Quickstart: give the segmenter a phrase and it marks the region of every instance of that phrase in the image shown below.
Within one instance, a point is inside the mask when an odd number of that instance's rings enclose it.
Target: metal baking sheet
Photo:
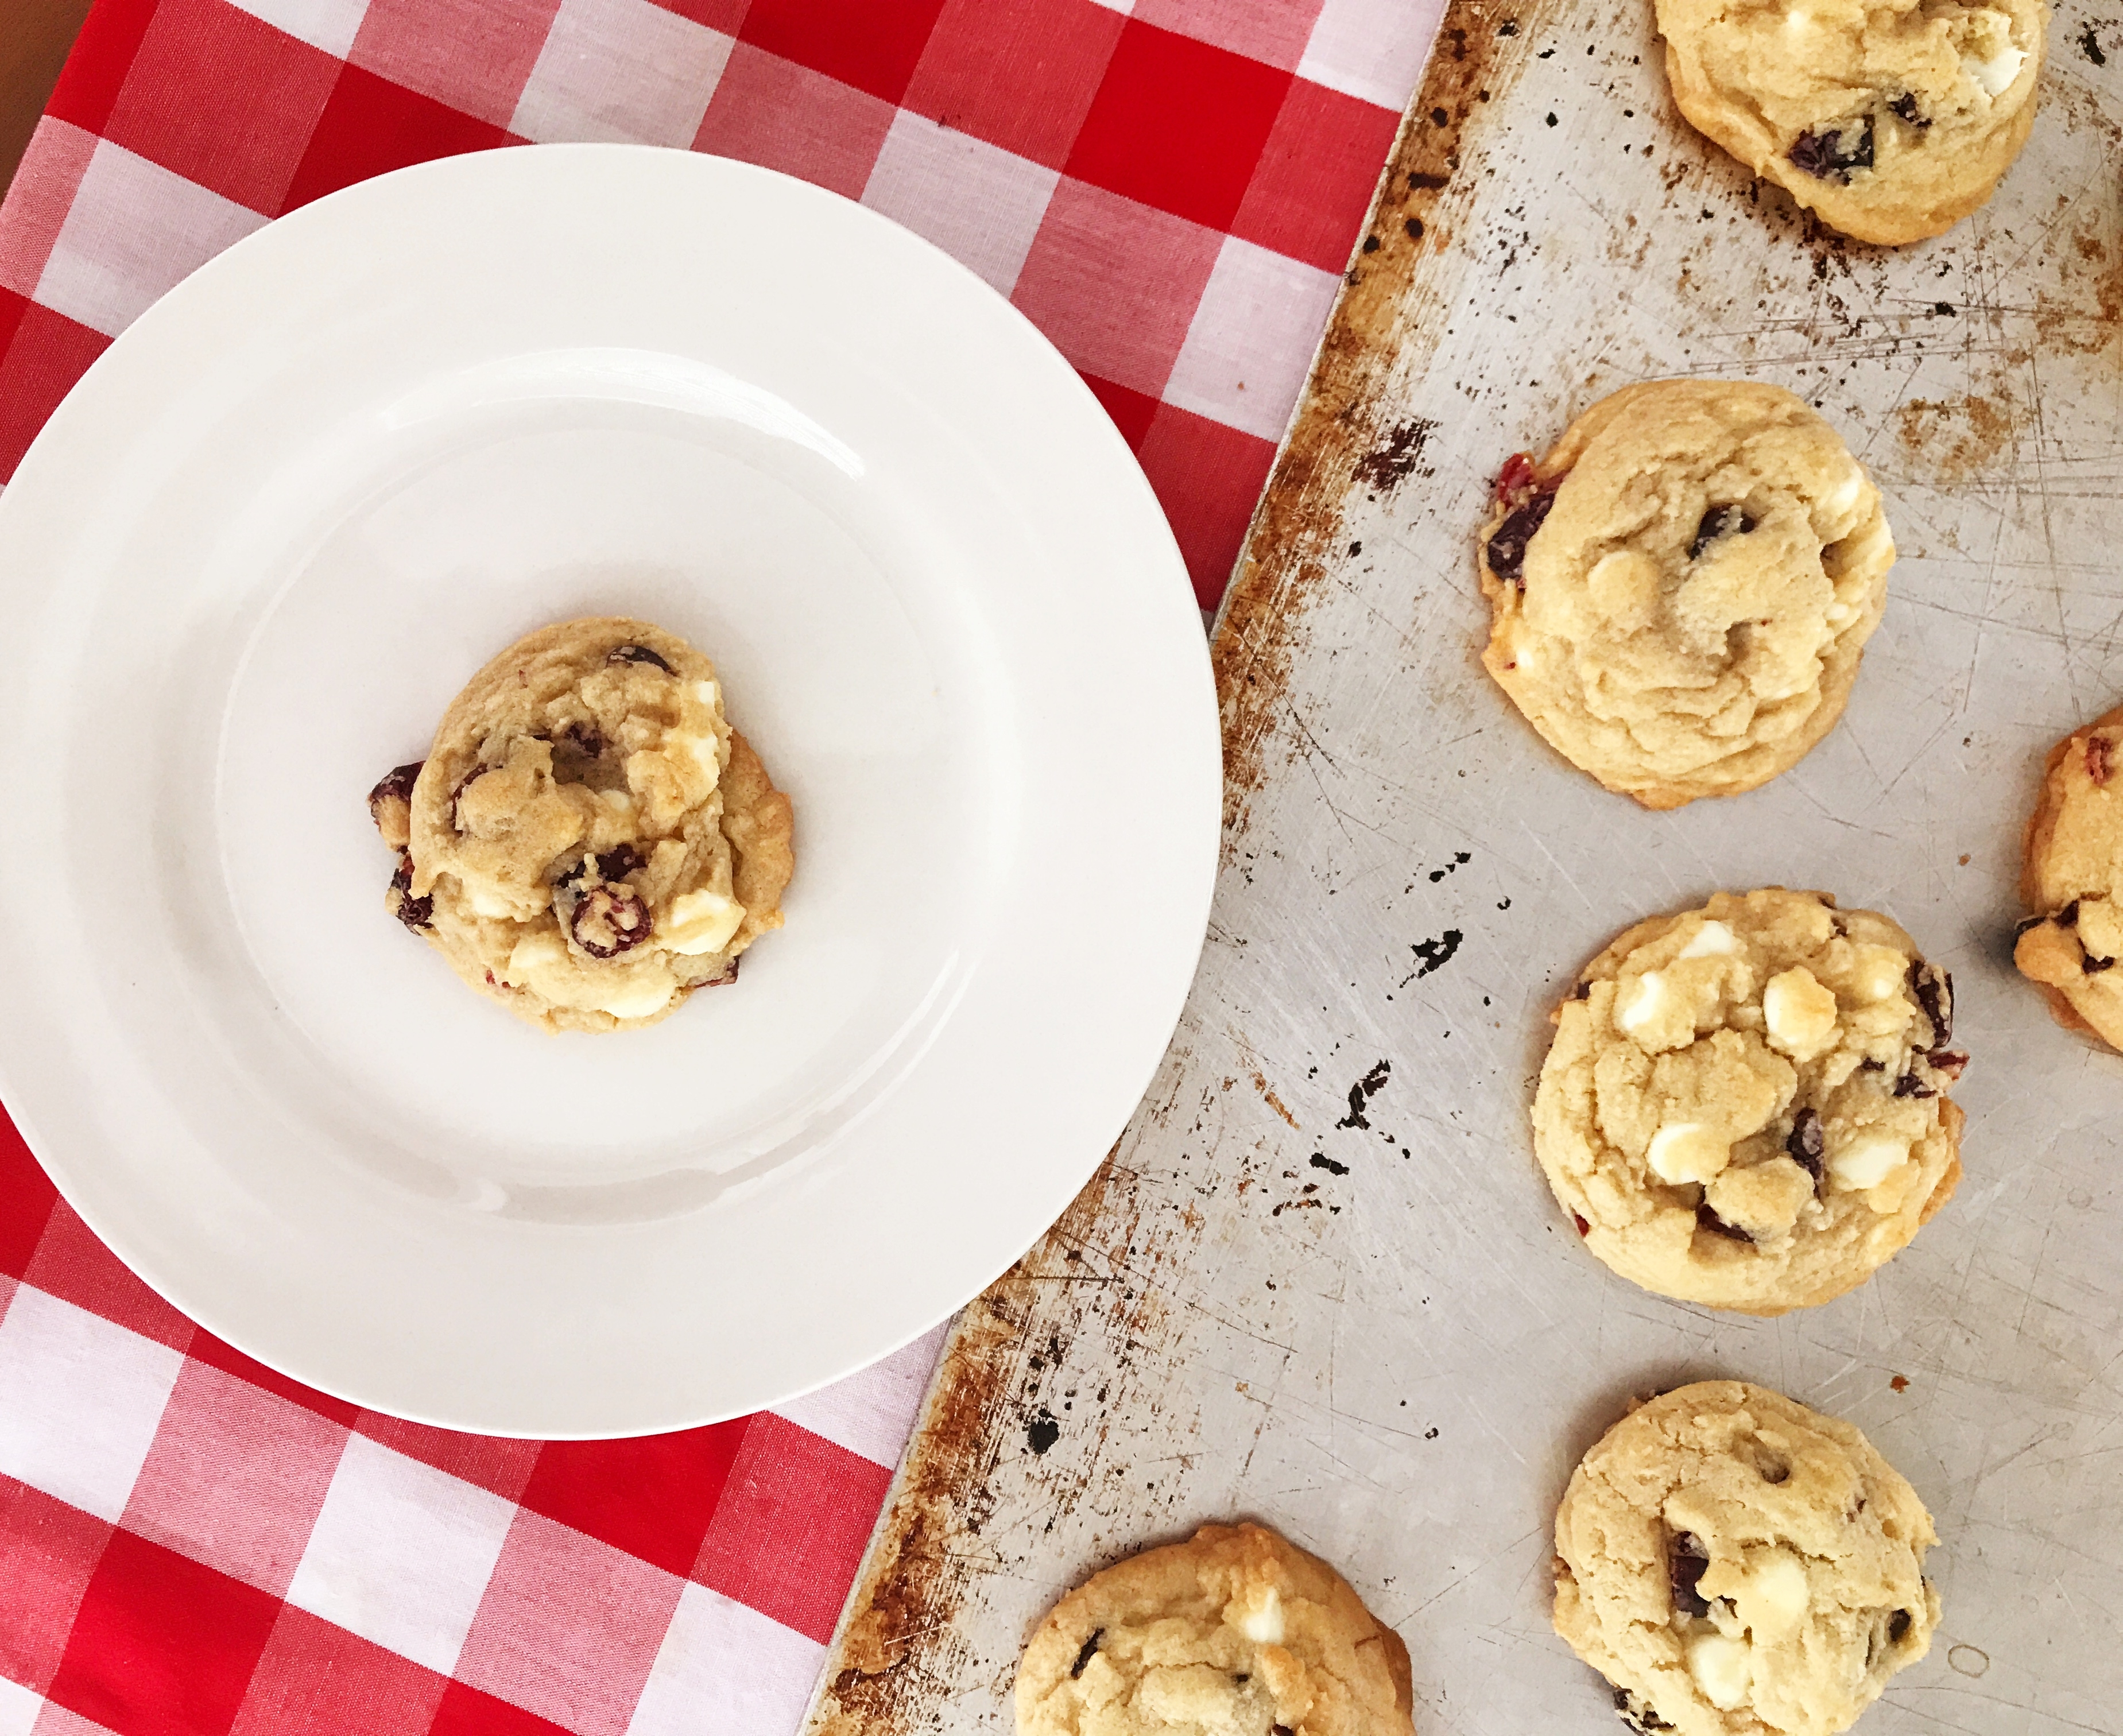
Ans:
[[[2060,1031],[2008,964],[2021,828],[2046,746],[2123,697],[2123,18],[2074,0],[2060,5],[2034,138],[1991,205],[1940,241],[1896,252],[1840,241],[1686,129],[1668,101],[1646,3],[1483,5],[1455,0],[1264,503],[1216,641],[1230,778],[1226,858],[1208,949],[1184,1020],[1153,1092],[1105,1167],[1060,1226],[960,1320],[830,1662],[813,1731],[1007,1733],[1015,1661],[1032,1624],[1062,1590],[1100,1565],[1209,1518],[1254,1514],[1335,1561],[1410,1645],[1424,1734],[1610,1729],[1608,1693],[1549,1629],[1551,1516],[1572,1464],[1634,1394],[1713,1374],[1750,1377],[1856,1422],[1913,1481],[1937,1518],[1943,1631],[1863,1722],[1871,1736],[2123,1731],[2123,1063]],[[1727,887],[1820,886],[1900,919],[1958,980],[1966,1176],[1950,1207],[1866,1288],[1829,1306],[1764,1323],[1666,1302],[1613,1278],[1577,1245],[1532,1161],[1526,1112],[1558,989],[1620,927]],[[1819,404],[1882,484],[1902,556],[1845,721],[1800,767],[1757,793],[1658,816],[1603,792],[1549,753],[1483,677],[1470,541],[1498,466],[1625,382],[1680,373],[1781,382]]]

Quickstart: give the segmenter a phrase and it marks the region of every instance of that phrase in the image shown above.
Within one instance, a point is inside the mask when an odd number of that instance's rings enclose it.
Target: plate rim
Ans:
[[[1082,377],[1022,312],[971,269],[912,230],[844,195],[756,164],[668,148],[620,143],[570,143],[510,148],[429,161],[349,185],[254,231],[199,268],[144,312],[101,354],[38,433],[0,501],[0,551],[18,540],[54,491],[63,500],[70,465],[78,475],[85,439],[109,407],[99,397],[124,387],[138,362],[152,359],[162,329],[199,303],[241,298],[249,260],[340,222],[340,213],[431,185],[476,184],[490,174],[541,173],[519,167],[534,161],[688,162],[706,176],[725,176],[890,235],[975,298],[1006,312],[1028,356],[1078,405],[1087,447],[1104,446],[1104,463],[1148,507],[1159,536],[1144,559],[1168,569],[1196,638],[1187,677],[1205,702],[1202,740],[1207,815],[1190,885],[1186,888],[1185,960],[1157,1053],[1144,1057],[1127,1115],[1112,1131],[1118,1138],[1164,1063],[1205,944],[1221,843],[1221,744],[1209,651],[1179,544],[1135,456]],[[940,1312],[930,1309],[879,1348],[836,1354],[837,1371],[788,1386],[767,1401],[701,1412],[682,1400],[666,1420],[574,1427],[512,1426],[504,1419],[443,1415],[339,1380],[332,1369],[290,1365],[284,1357],[257,1354],[244,1325],[182,1299],[197,1287],[145,1259],[97,1198],[96,1142],[51,1138],[39,1091],[27,1079],[15,1039],[25,997],[0,1013],[0,1091],[19,1134],[65,1202],[134,1274],[182,1314],[265,1365],[335,1397],[438,1427],[535,1439],[621,1438],[685,1429],[790,1401],[892,1354],[951,1316],[1024,1251],[1014,1246],[982,1283]],[[1085,1153],[1032,1241],[1091,1178],[1106,1156],[1111,1138]],[[87,1059],[87,1034],[74,1033],[68,1046]],[[0,594],[35,589],[0,578]]]

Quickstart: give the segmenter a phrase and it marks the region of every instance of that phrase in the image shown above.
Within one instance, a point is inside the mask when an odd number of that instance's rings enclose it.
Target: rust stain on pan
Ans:
[[[1342,553],[1337,543],[1345,503],[1352,488],[1387,493],[1406,483],[1433,430],[1419,419],[1394,418],[1381,390],[1412,346],[1429,347],[1429,334],[1407,319],[1421,262],[1449,248],[1471,191],[1456,185],[1463,133],[1518,73],[1539,6],[1499,7],[1451,0],[1421,87],[1404,120],[1292,426],[1274,467],[1220,619],[1212,651],[1223,724],[1227,834],[1241,824],[1250,795],[1262,786],[1310,605]]]

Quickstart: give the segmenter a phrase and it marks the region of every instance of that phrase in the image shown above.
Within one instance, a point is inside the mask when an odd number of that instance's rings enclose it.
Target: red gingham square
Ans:
[[[1223,593],[1273,460],[1276,444],[1165,403],[1160,406],[1136,455],[1165,507],[1193,578],[1197,598],[1204,609],[1213,608]],[[1226,486],[1205,488],[1204,479],[1221,477]]]
[[[542,1447],[532,1476],[518,1498],[523,1506],[682,1578],[690,1572],[750,1423],[748,1418],[704,1428],[629,1440],[549,1443]]]
[[[344,1446],[346,1429],[199,1362],[188,1360],[172,1392],[121,1521],[127,1528],[278,1597],[286,1591]]]
[[[268,215],[277,211],[339,73],[341,62],[220,0],[162,0],[115,101],[104,136],[230,199]],[[236,106],[199,101],[199,69],[202,58],[211,61],[215,77],[252,94],[252,100]]]
[[[1234,234],[1324,270],[1340,273],[1345,267],[1368,210],[1379,169],[1390,150],[1399,125],[1398,114],[1303,81],[1292,83],[1230,228]]]
[[[892,1472],[769,1413],[753,1419],[693,1576],[705,1585],[822,1643],[828,1641],[890,1481]]]
[[[40,121],[21,159],[8,194],[8,225],[0,232],[0,287],[31,297],[93,153],[95,136],[68,124],[48,118]],[[12,325],[0,335],[0,351],[13,332]]]
[[[751,0],[653,0],[661,8],[724,34],[733,35],[741,29]]]
[[[1138,447],[1146,434],[1160,401],[1155,396],[1122,387],[1087,372],[1080,375],[1105,409],[1132,451]]]
[[[0,1108],[0,1271],[18,1278],[25,1272],[45,1228],[57,1200],[56,1190],[30,1152],[3,1108]],[[0,289],[0,458],[5,458],[6,430],[13,424],[7,408],[15,401],[7,375],[21,349],[8,347],[7,339],[17,325],[37,317],[40,312],[21,297]],[[0,463],[0,475],[12,468],[11,460]]]
[[[904,107],[1051,168],[1059,169],[1067,159],[1119,38],[1124,19],[1093,0],[945,0],[925,54],[904,95]]]
[[[68,390],[110,341],[102,334],[32,303],[22,311],[12,344],[0,361],[0,479],[12,476],[35,437]],[[25,1203],[27,1209],[35,1210],[39,1196],[34,1192]],[[12,1202],[0,1218],[16,1216]]]
[[[0,1476],[0,1676],[43,1691],[58,1672],[76,1613],[114,1528],[110,1524],[7,1476]]]
[[[559,7],[560,0],[371,0],[348,59],[351,63],[500,129],[508,126]]]
[[[453,1673],[457,1680],[494,1694],[585,1736],[622,1736],[678,1602],[685,1580],[534,1513],[519,1512],[508,1537]]]
[[[443,1696],[429,1731],[429,1736],[574,1736],[567,1729],[454,1678],[445,1684]]]
[[[283,1606],[255,1671],[230,1736],[427,1736],[448,1678],[293,1606]]]
[[[219,1736],[231,1727],[278,1613],[277,1599],[122,1529],[112,1534],[80,1605],[63,1657],[47,1697],[125,1736]]]
[[[151,1290],[92,1233],[71,1208],[61,1204],[51,1215],[45,1233],[23,1275],[29,1283],[103,1318],[179,1351],[186,1349],[196,1330],[191,1321]]]
[[[1160,393],[1183,345],[1197,303],[1215,265],[1221,242],[1218,233],[1065,176],[1057,187],[1010,297],[1076,367],[1140,392]]]
[[[1291,75],[1207,44],[1131,20],[1126,25],[1065,169],[1068,175],[1212,228],[1223,228],[1235,215],[1287,91]]]
[[[1322,0],[1134,0],[1132,16],[1145,23],[1184,34],[1275,67],[1294,70],[1301,61],[1322,7]]]
[[[91,8],[45,112],[92,133],[100,133],[108,119],[140,42],[151,25],[157,0],[101,0]]]
[[[941,8],[942,0],[752,0],[739,33],[740,40],[894,105],[905,91]]]
[[[465,114],[349,63],[342,71],[285,196],[285,208],[290,209],[364,179],[432,158],[516,143],[514,137],[499,127]]]
[[[693,144],[694,149],[729,156],[794,175],[851,198],[860,196],[896,112],[889,102],[741,41],[734,47]]]

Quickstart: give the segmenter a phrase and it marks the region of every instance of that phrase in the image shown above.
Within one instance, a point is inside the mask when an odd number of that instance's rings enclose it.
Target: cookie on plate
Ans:
[[[1995,0],[1985,5],[1919,4],[1916,0],[1808,0],[1803,4],[1728,5],[1722,0],[1657,0],[1657,26],[1667,41],[1667,77],[1680,111],[1697,129],[1840,232],[1863,241],[1898,246],[1938,234],[1985,203],[2029,136],[2046,41],[2047,9],[2042,0]]]
[[[1150,1550],[1099,1572],[1062,1599],[1039,1625],[1020,1662],[1015,1691],[1018,1736],[1413,1736],[1409,1656],[1397,1634],[1373,1618],[1352,1588],[1328,1565],[1256,1524],[1232,1526],[1205,1525],[1188,1541]]]
[[[1940,1617],[1940,1598],[1921,1571],[1926,1551],[1937,1541],[1931,1519],[1914,1491],[1854,1428],[1759,1386],[1712,1380],[1675,1389],[1637,1407],[1587,1452],[1572,1476],[1556,1518],[1554,1625],[1558,1632],[1616,1688],[1616,1706],[1633,1729],[1691,1736],[1829,1736],[1849,1728],[1895,1673],[1924,1656]]]
[[[2113,1049],[2123,1049],[2123,972],[2114,968],[2123,956],[2123,709],[2119,707],[2059,742],[2048,756],[2040,798],[2028,826],[2022,887],[2022,902],[2032,914],[2021,924],[2014,959],[2022,973],[2040,985],[2055,1017],[2068,1028],[2093,1035]]]
[[[394,770],[371,792],[370,808],[385,841],[401,852],[386,904],[409,927],[427,937],[466,982],[541,1028],[599,1031],[646,1025],[664,1017],[696,988],[733,981],[739,956],[762,932],[781,926],[779,900],[794,871],[792,809],[748,743],[728,724],[713,664],[681,638],[639,620],[594,617],[544,627],[510,645],[477,673],[447,710],[426,762]]]
[[[1607,786],[1655,809],[1753,789],[1797,762],[1841,716],[1867,640],[1880,622],[1895,551],[1877,489],[1831,427],[1805,402],[1775,386],[1705,380],[1669,380],[1625,387],[1585,411],[1538,463],[1521,454],[1505,467],[1480,543],[1480,581],[1494,611],[1484,665],[1534,727],[1566,758]]]
[[[1558,1030],[1541,1072],[1533,1112],[1535,1151],[1554,1192],[1591,1251],[1619,1274],[1658,1294],[1764,1316],[1825,1302],[1857,1286],[1909,1242],[1956,1188],[1962,1114],[1945,1094],[1968,1058],[1952,1048],[1952,982],[1896,922],[1871,911],[1840,911],[1825,894],[1774,889],[1714,896],[1705,908],[1638,922],[1593,959],[1554,1016]]]

